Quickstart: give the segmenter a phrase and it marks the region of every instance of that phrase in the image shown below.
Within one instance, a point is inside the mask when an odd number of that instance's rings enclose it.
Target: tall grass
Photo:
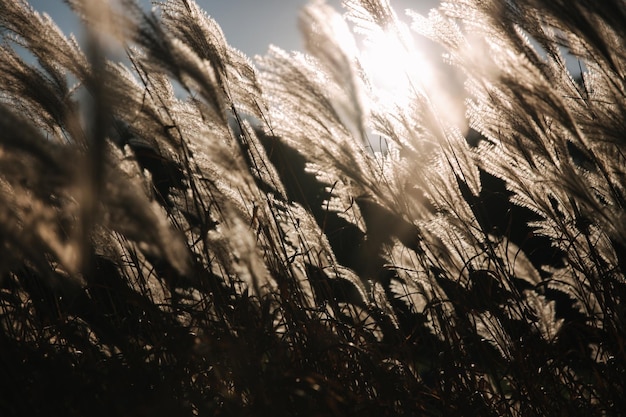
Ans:
[[[190,0],[167,0],[149,14],[130,0],[107,2],[68,1],[86,24],[85,50],[22,0],[0,0],[0,367],[0,408],[3,416],[370,415],[614,416],[623,413],[625,390],[626,141],[626,7],[623,1],[453,0],[424,16],[411,12],[408,27],[385,0],[346,0],[344,16],[319,1],[306,7],[300,20],[308,54],[288,53],[274,48],[255,64],[227,44],[219,25]],[[406,97],[394,104],[386,101],[353,41],[385,32],[396,39],[410,59],[414,34],[438,46],[465,89],[452,96],[414,77],[408,66]],[[566,68],[565,49],[579,59],[585,71],[575,80]],[[115,61],[118,49],[126,52],[125,60]]]

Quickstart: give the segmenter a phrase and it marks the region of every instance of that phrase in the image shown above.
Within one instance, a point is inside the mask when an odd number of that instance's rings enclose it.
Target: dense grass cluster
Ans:
[[[167,0],[148,14],[130,0],[104,2],[68,1],[84,21],[87,36],[81,46],[22,0],[0,0],[0,415],[5,416],[170,416],[249,415],[288,416],[614,416],[623,413],[626,393],[626,4],[621,0],[450,0],[426,16],[408,12],[413,24],[406,26],[386,0],[345,0],[343,16],[320,1],[304,9],[300,20],[308,54],[288,53],[275,48],[255,63],[228,45],[217,23],[190,0]],[[451,82],[465,87],[452,95],[416,79],[407,67],[406,97],[395,103],[385,100],[350,34],[362,40],[384,32],[411,57],[413,36],[421,36],[444,53]],[[565,51],[578,58],[584,70],[577,80],[566,70]]]

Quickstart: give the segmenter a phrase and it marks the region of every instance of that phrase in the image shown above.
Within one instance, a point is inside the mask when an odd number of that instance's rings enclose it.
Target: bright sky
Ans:
[[[228,43],[251,57],[255,55],[264,55],[267,51],[269,44],[274,44],[288,51],[302,49],[297,24],[299,10],[307,4],[307,0],[195,0],[199,5],[212,17],[219,23],[226,36]],[[76,18],[62,0],[28,0],[35,9],[48,13],[53,19],[66,33],[73,32],[79,37],[81,31]],[[403,10],[409,7],[421,13],[426,13],[428,9],[436,5],[439,0],[391,0],[392,5],[400,16],[404,15]],[[340,11],[341,0],[327,0],[326,1]],[[150,0],[138,0],[147,10],[150,6]]]

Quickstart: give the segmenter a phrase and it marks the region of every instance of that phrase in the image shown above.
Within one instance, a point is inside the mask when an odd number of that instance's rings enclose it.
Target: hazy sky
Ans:
[[[241,50],[249,56],[262,55],[266,52],[269,44],[274,44],[286,50],[301,49],[300,37],[297,26],[297,18],[299,10],[306,4],[308,0],[195,0],[199,5],[212,17],[219,23],[229,44]],[[77,20],[62,0],[29,0],[30,4],[37,9],[48,13],[66,33],[73,32],[79,37],[80,27]],[[392,5],[400,15],[404,15],[403,10],[408,7],[420,12],[424,12],[437,3],[437,0],[391,0]],[[340,10],[341,0],[327,0],[327,2]],[[150,8],[151,0],[139,0],[146,9]]]

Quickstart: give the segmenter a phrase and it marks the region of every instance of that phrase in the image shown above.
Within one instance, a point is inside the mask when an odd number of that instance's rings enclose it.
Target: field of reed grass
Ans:
[[[84,22],[85,39],[68,38],[49,18],[36,12],[23,0],[0,0],[0,415],[7,416],[616,416],[624,414],[626,378],[626,4],[621,0],[449,0],[425,16],[393,10],[393,0],[345,0],[341,12],[317,1],[303,9],[300,20],[306,54],[275,49],[254,61],[229,45],[217,23],[191,0],[167,0],[144,12],[133,0],[103,2],[67,1]],[[367,54],[373,44],[393,52],[389,59]],[[570,62],[579,63],[581,72],[572,75]]]

